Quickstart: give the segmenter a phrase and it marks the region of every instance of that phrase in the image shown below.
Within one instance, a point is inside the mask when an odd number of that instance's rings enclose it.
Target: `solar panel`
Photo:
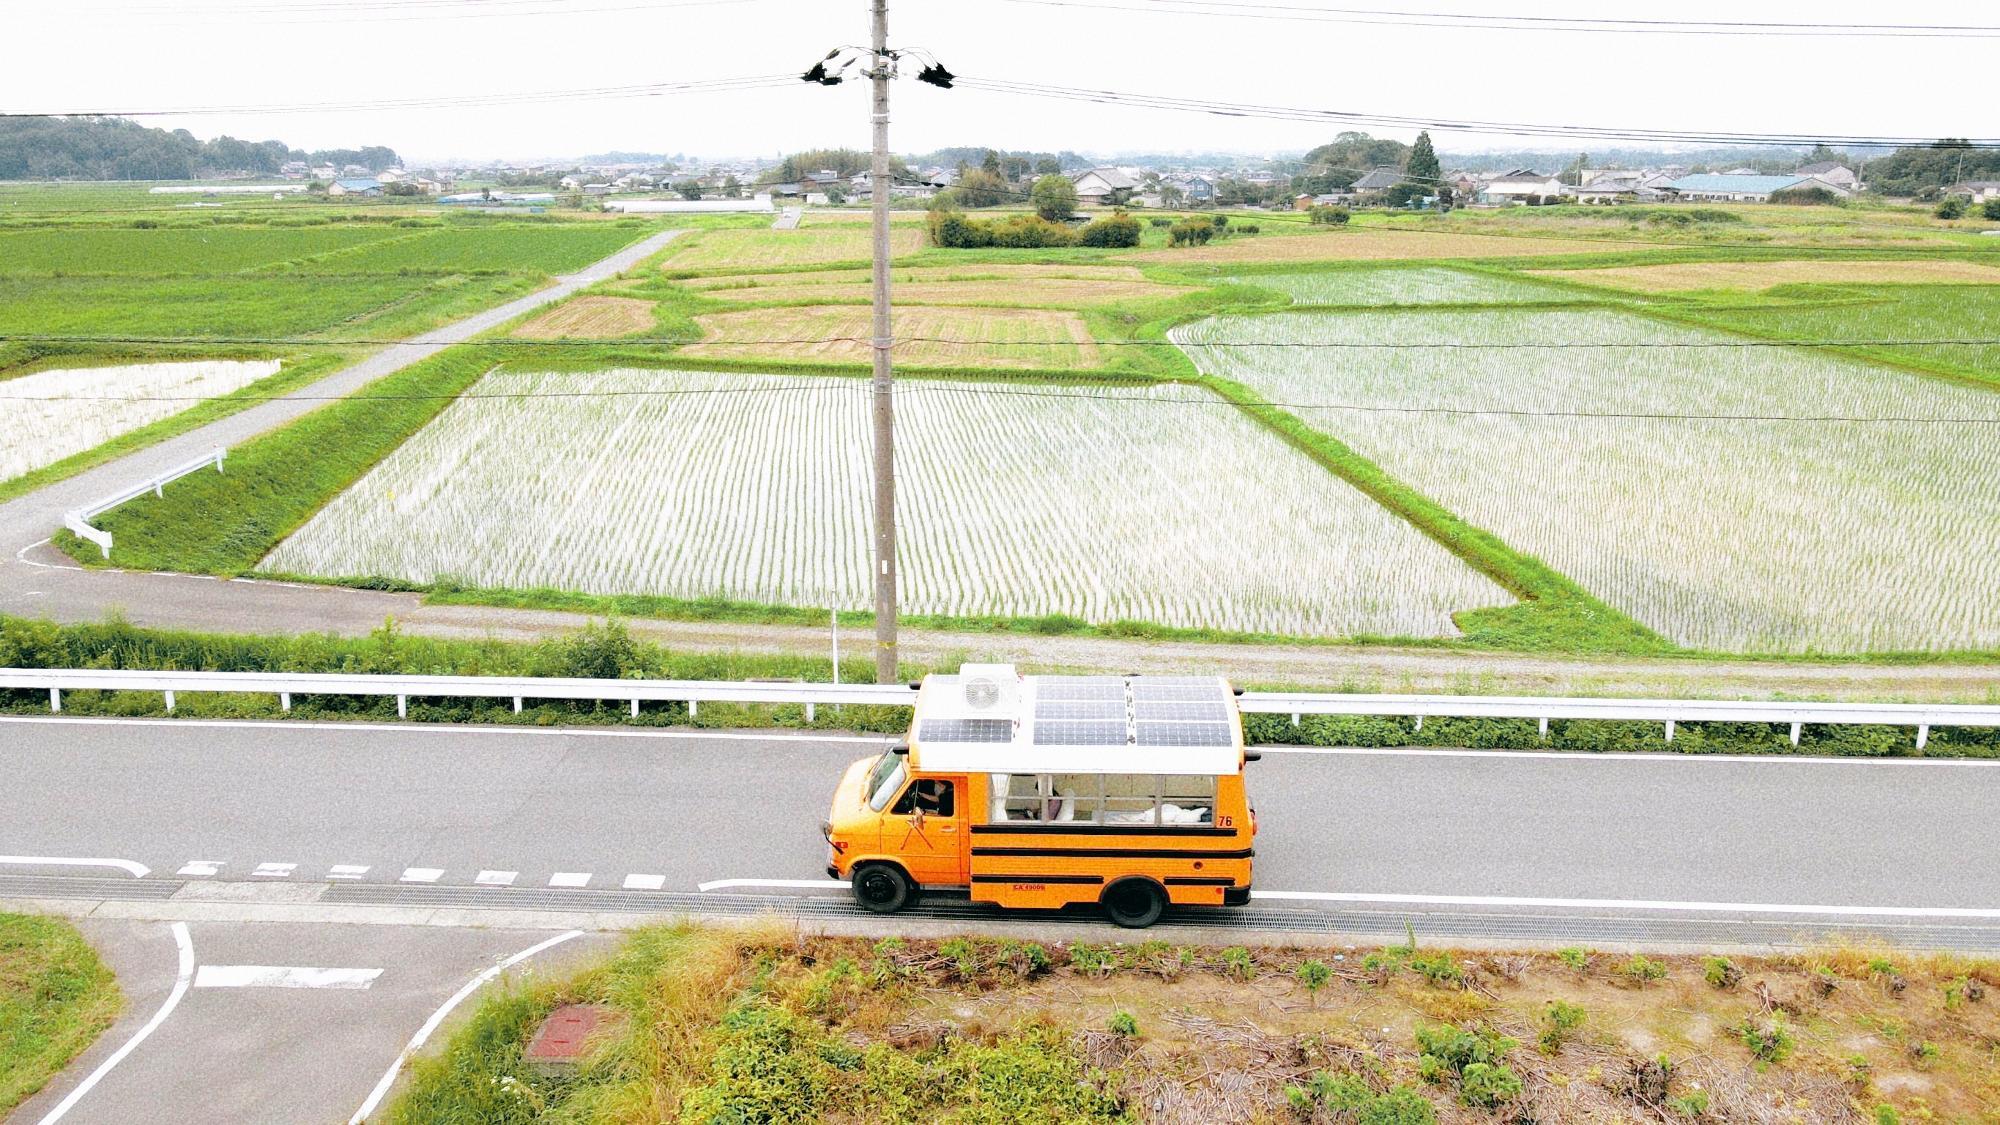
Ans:
[[[1036,696],[1038,700],[1062,700],[1067,701],[1096,700],[1103,701],[1124,699],[1125,688],[1123,680],[1113,677],[1043,677],[1036,680]]]
[[[927,719],[921,725],[919,736],[921,740],[928,742],[961,743],[981,743],[1012,742],[1013,722],[1005,719]]]
[[[1038,745],[1100,746],[1123,745],[1126,741],[1126,726],[1124,722],[1058,720],[1054,721],[1037,721],[1034,726],[1033,742]]]
[[[1150,677],[1131,681],[1134,701],[1173,701],[1192,702],[1227,698],[1227,692],[1220,681],[1210,678],[1178,677]]]
[[[1035,709],[1035,720],[1095,720],[1124,722],[1126,705],[1120,700],[1038,700]]]
[[[1195,747],[1232,745],[1232,726],[1225,722],[1139,722],[1136,741],[1143,746],[1182,746]]]
[[[1230,719],[1228,704],[1219,701],[1183,702],[1148,700],[1140,700],[1135,705],[1136,717],[1140,722],[1153,721],[1181,721],[1226,722]]]

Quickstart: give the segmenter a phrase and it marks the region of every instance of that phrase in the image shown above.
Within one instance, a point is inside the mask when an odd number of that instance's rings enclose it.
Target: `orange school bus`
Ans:
[[[1255,820],[1244,790],[1245,754],[1235,694],[1219,677],[1018,676],[1011,665],[965,665],[958,675],[931,675],[922,682],[907,743],[848,767],[822,830],[831,848],[830,876],[850,880],[859,905],[882,914],[904,909],[926,888],[969,888],[971,900],[1009,907],[1048,909],[1095,902],[1120,926],[1145,927],[1158,920],[1169,905],[1204,906],[1244,905],[1250,898]]]

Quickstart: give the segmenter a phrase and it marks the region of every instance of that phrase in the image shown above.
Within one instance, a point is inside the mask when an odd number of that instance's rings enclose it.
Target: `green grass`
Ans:
[[[628,226],[621,222],[528,224],[496,222],[489,225],[457,226],[419,232],[407,237],[373,241],[321,258],[302,268],[315,272],[359,273],[436,272],[489,270],[546,274],[569,273],[603,258],[663,227],[651,224]]]
[[[145,275],[222,274],[276,264],[404,236],[410,233],[387,225],[346,225],[297,228],[222,225],[187,229],[79,228],[46,228],[0,230],[0,271],[8,275]]]
[[[287,425],[233,448],[225,474],[196,474],[174,483],[161,498],[144,496],[101,516],[97,525],[114,534],[113,564],[141,570],[183,569],[203,573],[239,573],[250,569],[271,545],[301,525],[324,504],[432,418],[499,359],[490,349],[462,346],[372,382],[358,394],[318,408]],[[77,542],[65,532],[57,541],[72,549]],[[86,545],[75,553],[88,560],[93,549]]]
[[[1767,338],[1793,340],[2000,340],[2000,285],[1802,285],[1773,288],[1764,302],[1659,304],[1660,310],[1678,318]],[[1824,349],[2000,387],[2000,343],[1918,344]]]
[[[188,278],[0,277],[0,335],[154,336],[242,338],[247,336],[300,335],[325,331],[415,295],[433,283],[430,278],[387,276],[346,279],[340,282],[301,276]]]
[[[5,1114],[38,1091],[112,1024],[124,1004],[112,974],[74,928],[58,919],[0,913],[0,1116]]]
[[[0,483],[0,503],[88,470],[126,454],[247,409],[273,397],[284,395],[308,385],[354,357],[338,352],[317,352],[287,358],[278,373],[223,396],[204,400],[179,413],[121,435],[102,444]],[[256,355],[218,355],[212,349],[186,358],[261,358]],[[147,358],[154,360],[164,358],[156,354]]]

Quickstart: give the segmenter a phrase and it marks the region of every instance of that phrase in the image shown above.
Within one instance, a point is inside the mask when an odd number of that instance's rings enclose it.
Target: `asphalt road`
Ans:
[[[823,879],[824,846],[816,830],[843,764],[873,751],[876,740],[605,730],[66,719],[1,719],[0,855],[116,858],[185,879],[515,887],[692,891],[704,881]],[[2000,868],[1976,860],[2000,846],[2000,763],[1402,752],[1337,754],[1272,751],[1249,769],[1260,824],[1256,878],[1260,891],[1390,895],[1972,909],[2000,908]]]

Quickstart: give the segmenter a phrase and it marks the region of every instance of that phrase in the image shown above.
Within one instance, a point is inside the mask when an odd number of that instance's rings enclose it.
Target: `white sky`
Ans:
[[[1163,0],[1085,0],[1128,10],[1103,10],[1028,0],[903,0],[891,7],[891,45],[930,49],[958,74],[1166,95],[1424,117],[1674,129],[1921,136],[1994,134],[1992,76],[2000,38],[1962,34],[1926,38],[1660,35],[1395,26],[1178,14]],[[833,46],[867,41],[867,0],[66,0],[48,5],[12,0],[4,17],[12,50],[0,74],[0,112],[54,112],[368,101],[388,97],[483,95],[800,72]],[[389,144],[410,160],[567,157],[611,148],[706,155],[768,155],[811,146],[868,144],[865,82],[825,88],[796,83],[778,89],[419,110],[217,114],[145,119],[148,124],[312,148]],[[909,153],[957,143],[1048,150],[1301,150],[1330,139],[1341,124],[1260,120],[935,89],[906,78],[894,88],[893,148]],[[1550,0],[1508,10],[1551,16],[2000,25],[2000,11],[1982,0],[1894,6],[1850,1],[1688,0],[1661,7]],[[1334,7],[1481,12],[1471,0],[1266,0],[1297,13]],[[1612,144],[1433,134],[1444,151],[1525,147],[1564,151]]]

